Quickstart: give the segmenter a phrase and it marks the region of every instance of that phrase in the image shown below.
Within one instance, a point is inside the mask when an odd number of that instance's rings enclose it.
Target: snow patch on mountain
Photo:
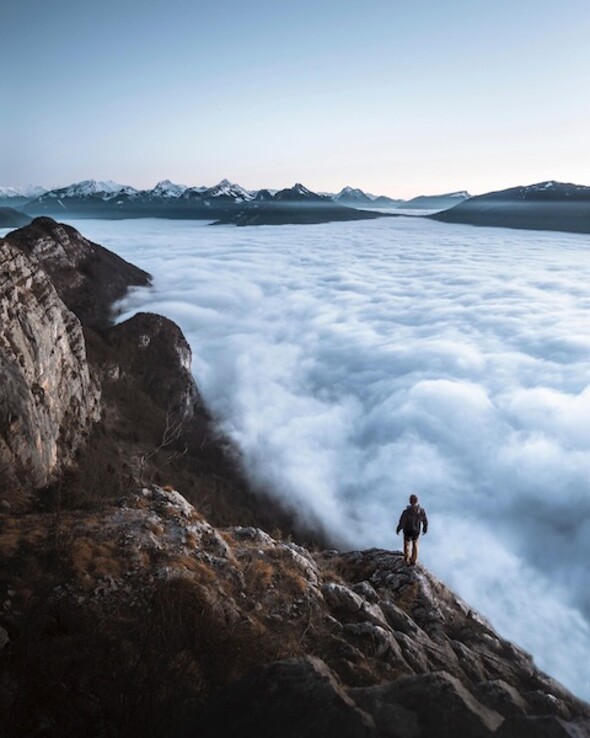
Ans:
[[[99,181],[92,179],[75,183],[63,188],[55,189],[45,193],[44,197],[59,198],[57,199],[70,198],[81,198],[99,195],[106,199],[110,196],[117,195],[124,193],[128,194],[137,193],[136,189],[127,185],[123,185],[110,180],[104,181]]]
[[[160,197],[177,198],[181,196],[188,188],[186,185],[174,183],[167,179],[158,182],[150,192],[152,196]]]
[[[239,185],[231,182],[226,179],[224,179],[213,187],[206,189],[203,193],[203,197],[210,198],[224,197],[231,198],[237,202],[253,200],[254,195]]]
[[[41,196],[48,191],[44,187],[36,185],[26,185],[21,187],[5,186],[0,186],[0,198],[33,198]]]

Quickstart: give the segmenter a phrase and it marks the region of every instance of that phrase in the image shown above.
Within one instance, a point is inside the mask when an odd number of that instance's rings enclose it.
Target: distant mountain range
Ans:
[[[550,230],[585,233],[590,233],[590,187],[575,184],[548,181],[530,185],[515,187],[470,198],[447,210],[428,216],[434,219],[450,223],[462,223],[483,226],[490,226],[540,230]]]
[[[251,191],[225,179],[211,187],[182,185],[163,179],[152,188],[144,190],[110,181],[85,180],[62,188],[48,190],[38,187],[15,188],[7,187],[0,188],[0,207],[7,207],[0,218],[0,227],[9,227],[27,222],[27,218],[40,215],[79,218],[124,218],[155,217],[210,220],[220,223],[234,223],[239,225],[297,223],[314,223],[388,217],[412,212],[441,221],[477,225],[590,233],[590,187],[551,181],[516,187],[472,197],[465,191],[418,197],[405,201],[370,194],[360,189],[347,186],[337,193],[315,193],[299,183],[281,190],[263,189]]]
[[[247,203],[296,202],[301,204],[314,202],[318,205],[332,208],[336,205],[349,208],[377,210],[411,207],[436,209],[455,205],[458,199],[469,197],[468,193],[455,193],[430,197],[423,197],[408,201],[367,193],[360,189],[347,186],[337,193],[315,193],[300,184],[281,190],[266,189],[248,190],[225,179],[213,187],[191,187],[166,180],[160,181],[151,189],[140,190],[131,186],[109,181],[86,180],[65,187],[48,190],[33,186],[22,188],[0,187],[0,206],[23,208],[32,215],[62,215],[69,211],[77,216],[120,217],[147,216],[151,210],[158,210],[152,214],[173,217],[199,217],[201,213],[215,217],[216,211],[235,205],[242,207]]]
[[[21,209],[29,216],[49,215],[61,217],[125,218],[152,217],[206,219],[225,223],[248,224],[310,223],[378,217],[385,214],[357,207],[352,207],[329,196],[318,194],[298,183],[292,187],[276,191],[265,189],[250,191],[225,179],[212,187],[191,187],[166,180],[157,183],[152,189],[142,190],[110,181],[87,180],[64,187],[32,194]],[[5,201],[22,194],[5,187]],[[369,197],[366,202],[373,203]]]

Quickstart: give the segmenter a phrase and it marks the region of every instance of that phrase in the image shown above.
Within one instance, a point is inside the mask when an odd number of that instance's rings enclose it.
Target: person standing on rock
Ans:
[[[403,555],[405,564],[415,565],[418,555],[418,540],[421,532],[427,534],[428,524],[428,520],[425,510],[418,503],[418,498],[415,494],[411,494],[409,498],[410,504],[405,508],[400,517],[396,532],[398,534],[403,531],[404,542]]]

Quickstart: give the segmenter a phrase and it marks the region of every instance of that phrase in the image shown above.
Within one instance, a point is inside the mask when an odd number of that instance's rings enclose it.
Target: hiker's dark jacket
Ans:
[[[401,515],[396,531],[398,534],[402,529],[405,536],[410,537],[417,538],[421,532],[426,533],[428,528],[428,521],[425,510],[418,505],[408,505]]]

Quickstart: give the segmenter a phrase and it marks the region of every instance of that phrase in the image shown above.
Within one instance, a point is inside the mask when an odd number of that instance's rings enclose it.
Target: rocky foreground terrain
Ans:
[[[590,735],[590,708],[537,668],[529,655],[497,635],[490,624],[421,566],[406,567],[397,551],[344,551],[320,529],[300,529],[293,515],[247,483],[238,454],[216,429],[192,380],[190,350],[178,327],[159,315],[141,314],[114,326],[112,307],[130,285],[146,285],[150,276],[47,217],[0,240],[0,375],[0,734],[4,736],[176,736],[361,737],[430,738],[494,736],[516,738]]]

